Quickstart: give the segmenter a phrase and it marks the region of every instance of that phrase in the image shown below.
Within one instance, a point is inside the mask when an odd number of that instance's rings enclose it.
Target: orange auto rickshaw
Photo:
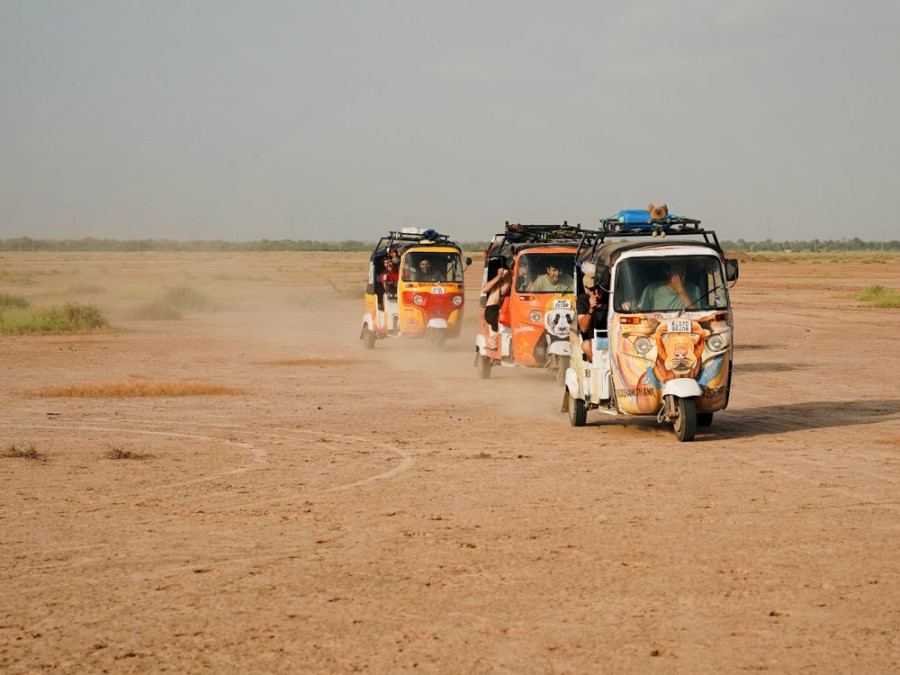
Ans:
[[[559,225],[507,224],[503,233],[496,235],[486,253],[483,284],[494,278],[501,268],[509,270],[512,276],[510,293],[502,301],[497,329],[493,330],[485,316],[488,293],[481,294],[480,330],[476,338],[476,367],[481,378],[489,378],[494,365],[544,368],[555,373],[559,381],[563,381],[570,355],[569,330],[575,319],[574,281],[571,275],[580,237],[580,226]]]
[[[433,229],[404,228],[381,238],[370,256],[362,326],[360,337],[366,349],[372,349],[378,340],[388,338],[427,339],[440,348],[448,338],[458,337],[461,331],[464,307],[464,270],[471,262],[471,258],[463,258],[459,245]]]

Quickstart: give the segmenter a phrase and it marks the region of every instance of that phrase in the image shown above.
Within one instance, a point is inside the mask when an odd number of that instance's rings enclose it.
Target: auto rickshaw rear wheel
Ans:
[[[568,409],[570,424],[575,427],[583,427],[586,423],[587,409],[584,400],[579,398],[576,398],[570,394],[570,397]]]
[[[697,423],[698,427],[711,427],[713,420],[713,412],[697,412]]]
[[[674,401],[676,412],[676,417],[674,421],[674,430],[677,440],[684,442],[689,442],[694,440],[698,419],[697,420],[696,403],[693,398],[682,398],[676,397]]]
[[[363,328],[362,340],[364,348],[370,350],[374,348],[376,340],[376,334],[370,330],[366,324]]]

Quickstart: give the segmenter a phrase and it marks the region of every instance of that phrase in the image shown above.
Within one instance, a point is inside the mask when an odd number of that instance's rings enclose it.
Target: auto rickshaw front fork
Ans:
[[[666,395],[664,399],[663,405],[660,409],[658,415],[658,423],[672,423],[677,417],[677,408],[674,395]]]

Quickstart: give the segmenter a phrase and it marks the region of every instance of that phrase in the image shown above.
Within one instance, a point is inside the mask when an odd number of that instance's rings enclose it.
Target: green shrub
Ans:
[[[62,305],[33,309],[17,309],[0,313],[0,334],[40,334],[83,333],[94,332],[107,329],[110,325],[98,307],[92,305],[76,303],[67,303]]]
[[[872,285],[854,294],[854,297],[858,300],[870,303],[872,306],[886,308],[900,308],[900,292],[884,288],[883,286],[877,285]]]

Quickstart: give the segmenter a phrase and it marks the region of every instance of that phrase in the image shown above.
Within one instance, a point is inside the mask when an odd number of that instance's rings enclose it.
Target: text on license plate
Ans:
[[[567,299],[556,299],[554,302],[554,309],[571,309],[571,301]]]
[[[445,290],[444,287],[438,286],[436,287],[432,287],[431,292],[433,294],[445,294]]]
[[[691,319],[679,318],[677,319],[668,319],[668,333],[687,333],[691,332]]]

